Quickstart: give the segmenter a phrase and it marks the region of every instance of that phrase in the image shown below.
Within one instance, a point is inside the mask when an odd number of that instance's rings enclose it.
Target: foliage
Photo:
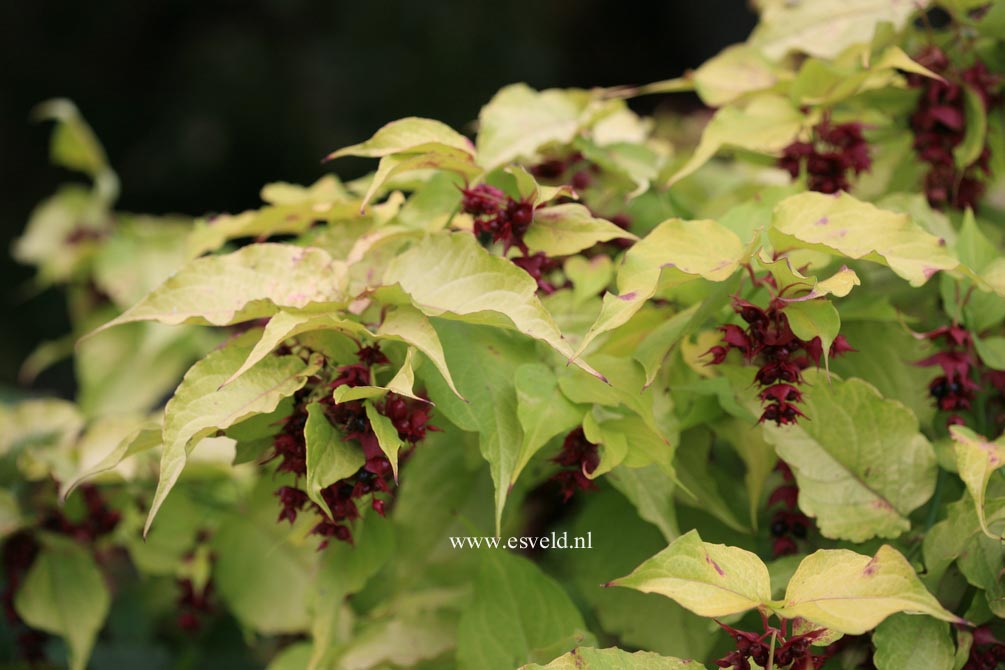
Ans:
[[[0,406],[0,507],[5,615],[0,654],[35,667],[200,667],[332,670],[455,669],[771,667],[986,668],[1005,660],[1005,435],[1005,105],[1005,4],[954,0],[921,10],[913,3],[760,0],[761,22],[751,37],[683,77],[640,87],[535,91],[522,83],[504,88],[482,109],[473,139],[431,119],[404,118],[331,155],[378,159],[374,173],[350,182],[328,174],[309,186],[267,184],[261,209],[192,220],[117,212],[118,181],[96,136],[68,101],[47,102],[38,114],[55,122],[51,158],[91,181],[66,185],[37,208],[12,252],[37,268],[37,286],[65,288],[74,332],[39,347],[23,369],[27,378],[72,354],[79,384],[75,401],[21,395]],[[641,118],[627,104],[634,96],[693,91],[714,112]],[[534,540],[523,552],[457,546],[460,537]],[[541,551],[542,538],[589,536],[591,548]]]

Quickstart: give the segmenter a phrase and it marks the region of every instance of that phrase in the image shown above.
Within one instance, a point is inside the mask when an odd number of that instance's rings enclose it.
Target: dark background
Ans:
[[[67,333],[63,296],[57,288],[26,301],[18,296],[33,272],[9,259],[10,243],[23,227],[33,206],[71,175],[47,164],[49,127],[28,122],[31,107],[57,95],[74,100],[103,143],[123,185],[118,209],[137,212],[200,214],[256,207],[260,187],[269,181],[314,182],[327,168],[319,160],[331,150],[363,140],[385,122],[411,115],[437,118],[464,132],[480,109],[501,86],[522,80],[535,88],[640,84],[677,76],[748,35],[756,19],[743,0],[668,1],[647,3],[612,0],[560,0],[473,2],[466,0],[429,0],[425,2],[269,0],[250,1],[168,0],[90,0],[86,2],[0,1],[0,283],[4,308],[0,322],[0,390],[14,386],[18,365],[38,342]],[[33,386],[65,395],[72,393],[72,369],[66,364],[43,375]],[[348,158],[333,167],[349,178],[373,168],[373,163]],[[631,104],[646,113],[661,100],[646,97]]]

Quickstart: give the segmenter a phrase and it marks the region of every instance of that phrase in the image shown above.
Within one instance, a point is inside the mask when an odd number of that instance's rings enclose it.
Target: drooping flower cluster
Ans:
[[[720,626],[729,633],[735,642],[737,648],[715,662],[719,667],[734,670],[751,670],[751,660],[759,668],[769,667],[769,658],[775,668],[797,670],[813,670],[821,667],[829,656],[813,654],[811,644],[825,632],[821,629],[787,637],[787,622],[783,621],[782,629],[769,626],[765,619],[765,633],[741,631],[719,622]]]
[[[86,513],[83,518],[75,522],[68,518],[62,509],[54,507],[48,510],[41,522],[40,526],[46,530],[69,536],[82,543],[89,543],[114,531],[121,519],[121,514],[117,511],[110,508],[97,488],[93,485],[85,484],[78,489],[85,505]]]
[[[770,494],[768,501],[768,507],[779,506],[772,515],[770,530],[773,538],[772,553],[775,558],[798,553],[797,540],[804,540],[813,525],[813,520],[798,510],[798,500],[799,490],[792,471],[784,461],[779,461],[776,468],[782,475],[783,483]]]
[[[560,260],[549,257],[542,252],[531,254],[523,238],[533,220],[534,207],[530,201],[513,199],[497,188],[486,184],[479,184],[471,188],[462,189],[462,210],[474,218],[473,232],[482,244],[501,242],[506,253],[514,246],[523,254],[510,260],[537,281],[539,291],[547,296],[557,289],[546,277],[560,266]]]
[[[738,350],[746,363],[760,365],[755,380],[761,388],[760,397],[764,406],[759,422],[772,421],[779,425],[795,423],[799,417],[806,417],[796,404],[802,400],[802,392],[797,386],[803,382],[802,371],[813,365],[819,366],[823,352],[820,337],[805,342],[794,334],[784,313],[787,303],[777,297],[772,298],[767,309],[762,309],[745,300],[735,297],[732,302],[734,311],[748,324],[746,328],[733,324],[723,325],[719,329],[723,334],[722,342],[704,354],[711,357],[710,365],[722,364],[731,350]],[[834,357],[853,350],[842,335],[837,335],[830,348],[829,355]]]
[[[942,350],[915,363],[922,367],[939,366],[943,372],[931,381],[928,388],[939,410],[953,413],[947,423],[954,424],[964,423],[962,418],[956,412],[970,409],[976,394],[980,387],[973,378],[977,368],[981,365],[969,331],[957,324],[938,328],[920,336],[931,341],[940,341],[945,345]]]
[[[921,95],[910,121],[914,137],[913,147],[921,160],[928,164],[929,168],[925,178],[924,187],[930,206],[937,208],[951,206],[959,209],[974,208],[985,188],[984,180],[989,174],[990,150],[986,143],[975,162],[961,171],[955,164],[954,151],[965,139],[967,127],[966,102],[966,88],[976,93],[986,111],[998,102],[997,90],[1002,80],[990,72],[985,64],[979,60],[961,72],[956,70],[947,55],[939,47],[930,46],[920,53],[915,60],[943,78],[938,79],[912,74],[908,77],[911,85],[921,89]]]
[[[324,538],[319,549],[326,547],[332,538],[352,542],[351,522],[360,517],[357,501],[369,496],[372,509],[381,515],[385,514],[387,502],[381,495],[392,496],[393,472],[390,461],[383,452],[366,412],[364,401],[354,400],[337,403],[329,392],[319,402],[324,406],[326,419],[342,434],[344,440],[356,442],[363,451],[365,464],[351,476],[329,484],[319,492],[331,512],[331,517],[298,486],[282,486],[276,492],[281,508],[278,520],[294,523],[299,513],[309,509],[319,518],[311,533]],[[307,399],[314,389],[307,387],[296,394],[294,410],[274,439],[272,459],[280,458],[276,471],[292,473],[299,479],[307,474],[306,458],[307,450],[304,429],[307,419]],[[411,447],[401,452],[399,462],[406,460],[413,446],[424,439],[427,431],[437,429],[429,424],[429,409],[427,404],[389,392],[382,400],[374,404],[377,411],[390,419],[399,437]],[[360,347],[357,353],[360,362],[335,369],[335,378],[326,387],[332,390],[342,386],[356,387],[371,384],[372,376],[371,367],[389,362],[377,346]]]
[[[177,586],[180,592],[176,600],[176,605],[178,609],[177,626],[186,632],[193,633],[201,629],[203,624],[203,618],[215,612],[215,607],[212,601],[214,587],[212,581],[207,581],[201,589],[196,589],[191,579],[186,578],[177,580]]]
[[[862,133],[862,124],[856,123],[833,124],[826,118],[814,127],[810,142],[796,141],[785,148],[779,162],[779,167],[788,171],[793,178],[797,178],[805,167],[808,190],[830,194],[848,190],[850,186],[849,174],[858,175],[870,169],[871,161],[869,146]]]
[[[582,427],[578,427],[566,435],[560,453],[551,460],[563,467],[550,478],[560,484],[563,500],[567,502],[573,496],[577,490],[596,490],[597,484],[587,476],[599,466],[600,459],[597,445],[588,441]]]

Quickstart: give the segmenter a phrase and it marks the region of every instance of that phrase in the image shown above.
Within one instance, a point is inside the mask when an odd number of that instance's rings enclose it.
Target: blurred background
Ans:
[[[279,0],[90,0],[86,2],[0,2],[0,290],[4,306],[0,322],[0,392],[16,385],[18,366],[38,343],[67,333],[64,298],[58,288],[28,296],[31,269],[12,262],[8,250],[37,203],[74,175],[48,165],[49,126],[28,121],[33,105],[52,97],[72,98],[98,135],[123,183],[117,209],[151,214],[234,212],[258,206],[260,186],[271,181],[312,183],[328,169],[352,178],[374,168],[373,161],[342,159],[333,166],[319,162],[329,151],[364,139],[385,122],[411,115],[437,118],[460,130],[468,131],[480,108],[502,85],[522,81],[536,88],[641,84],[677,76],[750,34],[756,17],[744,0],[666,1],[652,4],[611,0],[514,0],[482,3],[459,0],[426,2]],[[32,384],[33,389],[70,397],[73,392],[72,366],[68,363],[53,367]],[[633,100],[635,110],[650,114],[658,104],[695,105],[697,99],[658,97]]]

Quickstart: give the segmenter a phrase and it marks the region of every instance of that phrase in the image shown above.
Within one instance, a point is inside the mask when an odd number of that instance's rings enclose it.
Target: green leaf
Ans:
[[[580,130],[586,127],[604,111],[604,103],[588,91],[573,89],[563,90],[551,89],[538,92],[523,84],[513,84],[502,89],[482,108],[479,118],[479,130],[477,140],[477,161],[487,172],[519,158],[532,158],[538,149],[549,144],[565,145],[570,143]]]
[[[445,146],[435,150],[420,154],[402,154],[388,155],[382,158],[361,203],[361,213],[365,210],[366,206],[385,185],[395,177],[410,172],[422,170],[439,170],[457,173],[467,180],[480,174],[482,169],[475,165],[472,156],[465,150],[460,150]]]
[[[566,276],[573,284],[572,289],[576,302],[581,303],[585,302],[604,291],[609,285],[614,276],[614,270],[613,263],[607,255],[600,255],[587,259],[580,255],[574,255],[567,259],[564,264],[563,269]]]
[[[409,305],[399,305],[386,313],[383,321],[377,331],[377,338],[402,341],[421,351],[436,367],[452,391],[463,400],[456,388],[446,363],[442,345],[435,330],[427,317],[419,311]]]
[[[916,9],[912,3],[892,3],[887,0],[816,0],[801,3],[763,2],[760,22],[750,38],[749,43],[763,52],[768,58],[777,61],[793,50],[822,58],[833,58],[850,46],[868,43],[872,38],[877,25],[883,22],[890,22],[896,30],[903,26]]]
[[[944,241],[925,231],[912,221],[908,215],[880,209],[869,203],[859,201],[843,192],[836,196],[808,192],[786,198],[775,208],[772,227],[768,229],[776,249],[806,248],[854,259],[865,259],[886,265],[913,286],[920,286],[938,271],[955,269],[960,263],[948,250]]]
[[[574,254],[591,247],[598,243],[620,238],[637,239],[635,235],[631,234],[608,220],[593,217],[589,209],[582,205],[574,203],[568,203],[535,209],[533,221],[528,229],[524,239],[530,250],[534,252],[541,251],[550,256],[564,256]]]
[[[751,527],[756,530],[758,526],[757,518],[767,481],[777,462],[773,445],[766,440],[762,431],[751,430],[749,423],[733,417],[716,422],[712,427],[717,437],[730,443],[744,462],[746,468],[744,479],[748,499]]]
[[[640,565],[629,575],[613,581],[607,586],[622,586],[648,593],[658,593],[670,598],[699,616],[718,617],[741,613],[753,608],[763,606],[771,601],[770,580],[766,566],[755,554],[739,548],[703,542],[695,529],[679,537],[665,549]]]
[[[707,162],[722,148],[730,147],[771,154],[778,153],[796,138],[803,124],[803,117],[787,98],[774,94],[763,94],[749,100],[744,106],[730,106],[719,109],[705,128],[700,141],[689,160],[668,179],[668,187],[690,175]]]
[[[528,662],[547,660],[582,643],[592,641],[578,610],[559,585],[528,560],[504,551],[486,550],[482,555],[482,562],[474,587],[474,597],[462,614],[458,630],[458,670],[510,670]]]
[[[973,337],[975,347],[982,363],[994,370],[1005,370],[1005,337],[997,336],[982,338],[975,336]]]
[[[925,535],[922,546],[925,566],[925,582],[933,589],[938,588],[949,567],[955,562],[966,581],[985,592],[985,597],[990,600],[995,590],[999,588],[1001,571],[1005,566],[1005,553],[1000,536],[994,532],[1005,527],[1005,499],[999,498],[985,500],[983,521],[978,515],[973,498],[966,492],[959,500],[947,506],[946,518],[933,526]],[[982,523],[993,529],[990,535],[983,532]]]
[[[325,549],[318,573],[312,583],[314,616],[311,626],[314,645],[306,670],[318,670],[331,667],[330,662],[335,655],[341,651],[336,644],[350,623],[345,621],[345,597],[360,591],[381,570],[395,551],[395,537],[391,523],[381,518],[374,518],[370,517],[355,529],[353,544],[337,542]],[[354,667],[340,663],[338,667]]]
[[[764,425],[765,438],[775,445],[778,455],[790,465],[800,488],[799,507],[816,521],[824,537],[861,542],[874,537],[895,538],[910,528],[908,515],[931,497],[935,485],[936,467],[934,449],[919,431],[917,417],[901,403],[883,398],[875,388],[860,379],[839,380],[814,370],[806,370],[807,388],[802,409],[809,418],[791,426]]]
[[[527,363],[516,368],[514,382],[517,399],[517,415],[523,430],[523,439],[509,482],[511,486],[532,457],[553,438],[567,432],[580,425],[584,410],[570,402],[559,390],[557,378],[551,368],[539,363]]]
[[[14,598],[15,610],[28,626],[65,638],[70,654],[69,667],[73,670],[84,670],[89,658],[96,638],[104,623],[109,611],[111,598],[104,577],[86,548],[67,539],[48,537]]]
[[[379,413],[374,405],[370,402],[365,402],[365,408],[367,416],[379,442],[380,447],[390,462],[394,476],[396,482],[398,475],[398,452],[404,443],[400,438],[397,430],[389,418]]]
[[[162,444],[162,427],[159,422],[149,421],[133,430],[123,439],[107,455],[66,482],[62,485],[60,494],[64,501],[80,483],[99,474],[110,471],[118,466],[122,461],[131,456],[148,451]]]
[[[613,470],[607,477],[607,481],[634,505],[640,517],[658,528],[667,542],[673,541],[680,535],[673,496],[676,484],[673,478],[669,476],[665,469],[654,464],[639,468],[631,468],[623,465]]]
[[[911,409],[917,417],[921,426],[928,426],[935,411],[927,386],[932,377],[931,370],[912,364],[926,356],[926,344],[913,337],[899,322],[885,323],[874,321],[858,321],[848,322],[848,312],[843,304],[841,313],[846,323],[842,323],[842,332],[857,352],[831,360],[831,370],[844,378],[859,377],[877,388],[883,397],[901,402]]]
[[[1005,464],[1005,434],[992,442],[965,427],[956,425],[949,428],[954,441],[954,451],[959,474],[975,503],[980,526],[984,533],[993,538],[1002,539],[1002,536],[992,534],[988,527],[984,509],[986,492],[991,475]]]
[[[985,147],[987,136],[987,115],[982,97],[972,86],[963,85],[965,109],[965,131],[961,142],[953,149],[954,163],[960,170],[964,170],[975,162],[979,158]]]
[[[372,336],[365,326],[355,321],[342,318],[335,314],[285,309],[279,311],[270,318],[259,339],[242,364],[224,384],[228,384],[268,356],[285,341],[302,333],[324,330],[331,330],[357,337],[364,335]]]
[[[280,244],[251,244],[231,254],[204,257],[191,261],[139,303],[91,334],[125,323],[151,320],[169,324],[191,323],[226,325],[274,315],[282,308],[301,309],[310,305],[342,301],[346,274],[344,263],[333,260],[324,250]]]
[[[53,99],[36,106],[31,115],[37,120],[52,120],[57,122],[50,144],[50,157],[53,163],[70,169],[83,172],[95,179],[103,178],[112,180],[109,185],[113,188],[109,201],[113,199],[117,191],[117,179],[109,166],[107,157],[100,142],[73,102],[66,99]]]
[[[307,629],[309,623],[308,606],[315,584],[312,576],[317,558],[316,547],[305,544],[296,546],[286,538],[286,526],[276,523],[276,505],[274,493],[279,484],[271,478],[264,476],[246,501],[236,508],[228,511],[212,540],[212,546],[217,555],[213,570],[214,584],[228,609],[243,625],[265,635],[298,633]]]
[[[518,402],[514,382],[514,370],[536,356],[531,342],[507,332],[462,323],[437,320],[435,325],[447,355],[446,360],[453,371],[457,387],[469,402],[462,401],[447,386],[440,375],[425,375],[427,389],[439,412],[461,429],[478,433],[481,454],[489,464],[495,491],[495,515],[497,531],[501,525],[502,514],[523,441],[523,434],[517,411]]]
[[[672,285],[684,283],[699,277],[716,282],[726,281],[739,268],[746,252],[739,238],[731,230],[712,220],[687,221],[680,219],[671,219],[658,225],[645,237],[628,250],[618,271],[617,285],[619,294],[605,294],[601,313],[581,342],[578,352],[582,352],[596,336],[625,324],[655,293],[661,282]]]
[[[692,75],[696,91],[704,103],[710,107],[719,107],[737,100],[751,93],[772,88],[779,80],[773,68],[756,49],[746,44],[736,44],[728,47],[696,69]]]
[[[858,635],[869,631],[889,616],[899,612],[923,614],[954,623],[966,623],[963,619],[946,610],[923,586],[910,563],[899,552],[888,545],[883,545],[872,558],[844,549],[820,550],[804,558],[789,582],[784,599],[773,609],[784,618],[800,617],[819,625],[848,635]]]
[[[928,617],[913,616],[898,614],[888,618],[874,630],[872,639],[876,649],[874,659],[877,670],[948,670],[953,667],[954,653],[954,646],[950,636],[948,624]]]
[[[479,245],[471,234],[462,233],[430,236],[391,262],[384,276],[384,284],[397,284],[410,298],[416,307],[426,315],[500,327],[512,327],[529,336],[544,342],[568,359],[573,359],[574,353],[555,323],[536,295],[537,283],[524,271],[506,259],[491,255]],[[598,375],[586,362],[576,359],[574,363],[591,374]]]
[[[189,454],[200,439],[252,416],[272,412],[282,399],[295,393],[319,367],[319,362],[309,364],[296,356],[272,356],[265,358],[232,383],[222,387],[247,357],[257,333],[251,330],[195,364],[186,374],[172,398],[166,405],[163,432],[164,451],[161,458],[160,477],[143,532],[148,532],[157,511],[183,471]]]
[[[629,652],[616,648],[598,649],[586,647],[579,647],[545,665],[532,664],[523,666],[518,670],[704,670],[705,666],[694,660],[668,657],[645,651]]]
[[[381,128],[367,141],[337,150],[329,154],[325,160],[330,160],[344,156],[355,156],[375,158],[401,153],[419,154],[437,151],[446,148],[452,148],[468,154],[474,153],[470,140],[439,121],[415,117],[408,117],[387,124]]]
[[[332,512],[321,494],[322,489],[337,481],[353,475],[364,465],[366,460],[362,449],[356,444],[346,441],[326,417],[324,406],[315,402],[307,406],[308,417],[304,429],[304,437],[306,444],[306,490],[310,499],[317,504],[331,517]]]
[[[841,323],[839,314],[831,301],[822,299],[808,301],[791,302],[784,311],[794,335],[806,342],[820,337],[825,365],[828,360],[830,347],[840,330]]]
[[[590,442],[599,446],[599,463],[593,471],[584,474],[590,479],[594,479],[620,465],[627,455],[629,447],[627,437],[613,422],[601,422],[596,419],[593,413],[587,413],[582,422],[585,437]]]

